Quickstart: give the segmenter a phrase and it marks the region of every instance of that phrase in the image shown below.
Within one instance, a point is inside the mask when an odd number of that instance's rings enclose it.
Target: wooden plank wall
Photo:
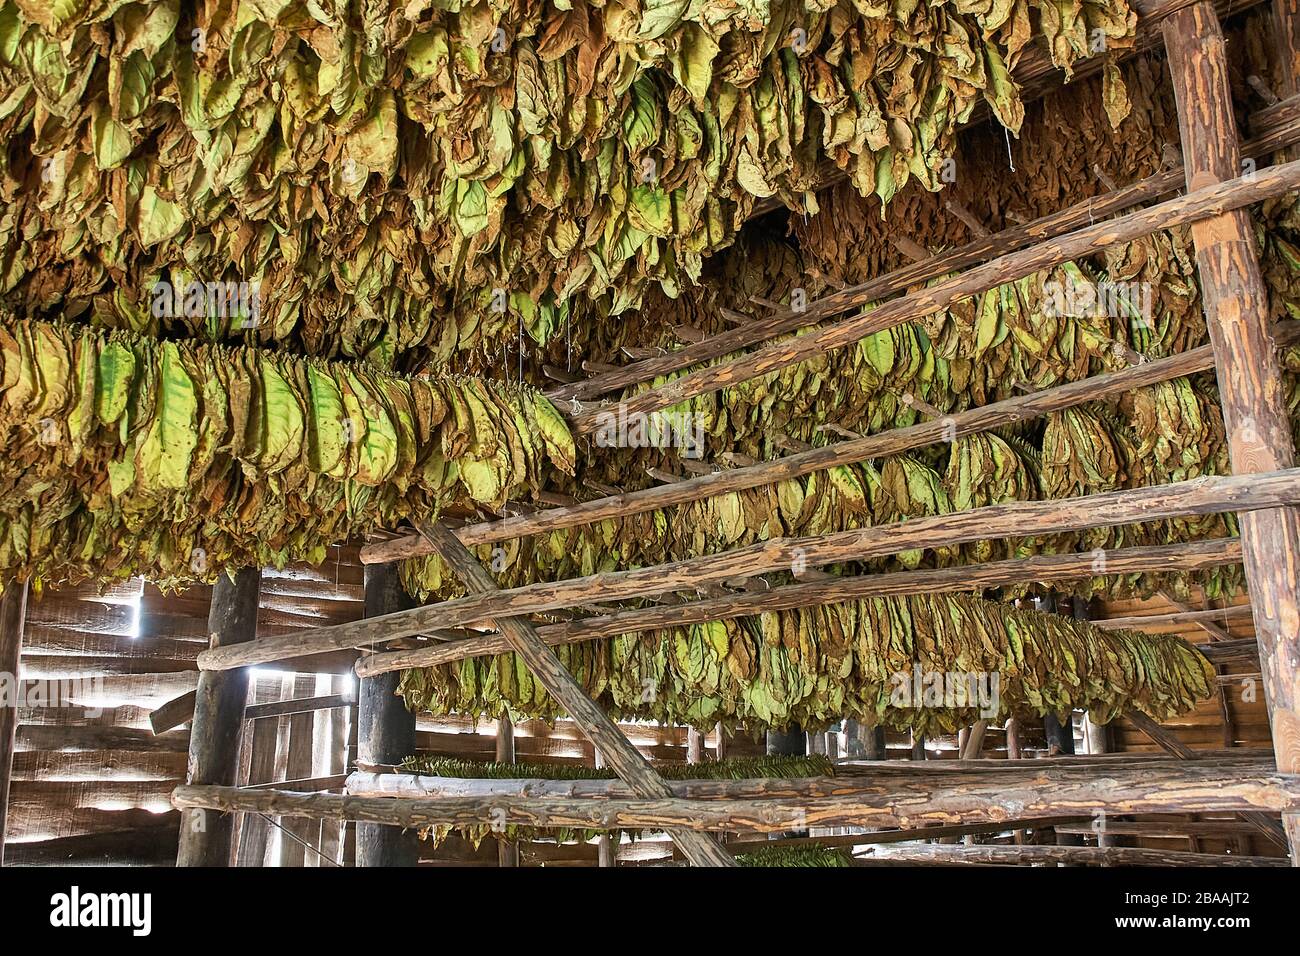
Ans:
[[[134,579],[98,594],[93,587],[69,588],[30,596],[21,667],[23,680],[82,680],[75,695],[60,706],[21,707],[6,839],[8,865],[77,863],[154,864],[174,861],[178,815],[169,809],[168,794],[185,776],[188,742],[187,727],[155,737],[148,722],[151,710],[197,686],[196,656],[205,646],[210,587],[198,586],[170,595]],[[354,549],[334,549],[322,568],[265,572],[258,632],[274,634],[352,619],[360,615],[361,571]],[[347,672],[349,661],[336,658],[325,662],[327,670]],[[342,678],[322,674],[320,680],[336,683]],[[341,770],[342,744],[336,759]]]

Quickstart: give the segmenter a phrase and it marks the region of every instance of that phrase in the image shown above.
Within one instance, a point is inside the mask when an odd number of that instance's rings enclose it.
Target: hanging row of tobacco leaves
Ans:
[[[162,341],[128,333],[24,320],[0,325],[0,545],[0,582],[30,577],[40,586],[146,575],[164,585],[212,579],[220,569],[322,561],[327,547],[413,518],[426,519],[449,505],[498,507],[508,498],[537,492],[553,469],[574,470],[575,447],[564,421],[546,399],[532,390],[455,375],[399,376],[361,364],[327,363],[249,347],[231,349],[190,340]]]
[[[614,315],[638,304],[651,286],[673,294],[697,280],[706,257],[731,243],[758,200],[774,196],[793,208],[815,213],[817,172],[827,161],[845,172],[856,191],[888,200],[910,180],[937,189],[959,125],[984,108],[1014,132],[1024,112],[1012,74],[1031,43],[1040,40],[1058,67],[1132,48],[1137,18],[1124,0],[944,0],[927,3],[866,0],[778,0],[749,4],[663,0],[532,2],[213,0],[207,3],[5,0],[0,5],[0,134],[11,147],[0,159],[0,291],[22,315],[77,318],[149,332],[176,326],[204,338],[236,334],[318,353],[389,360],[409,350],[440,355],[497,345],[523,328],[537,342],[556,334],[572,309]],[[217,317],[159,317],[148,306],[155,281],[183,286],[193,279],[255,281],[261,288],[269,321],[244,331]],[[1108,103],[1119,110],[1124,95],[1114,68],[1106,70]]]
[[[881,332],[845,349],[665,410],[701,424],[706,458],[726,468],[731,454],[766,459],[785,453],[788,438],[820,445],[839,438],[826,424],[868,434],[916,423],[924,413],[902,400],[909,393],[948,413],[1123,367],[1136,355],[1155,359],[1203,344],[1206,335],[1189,234],[1179,230],[1111,248],[1099,256],[996,288],[919,321]],[[651,565],[783,535],[821,534],[1007,501],[1056,498],[1179,481],[1229,471],[1224,428],[1211,372],[1139,389],[1115,401],[1085,405],[1033,422],[757,489],[502,546],[493,556],[503,584],[516,585],[633,565]],[[983,213],[1020,208],[1029,219],[1106,188],[1090,169],[1094,158],[1122,183],[1156,172],[1162,162],[1161,145],[1177,138],[1173,99],[1160,62],[1141,57],[1124,71],[1132,108],[1116,132],[1099,105],[1098,82],[1068,89],[1030,110],[1026,123],[1034,148],[1017,145],[1013,163],[1022,175],[1003,176],[987,162],[969,164],[973,184],[953,187]],[[923,189],[899,196],[885,218],[847,187],[835,187],[819,216],[792,219],[797,245],[757,232],[717,259],[720,280],[685,293],[672,307],[682,323],[720,332],[722,308],[744,308],[750,296],[784,301],[811,274],[857,283],[899,264],[887,237],[898,213],[935,248],[958,243],[965,227]],[[857,570],[876,571],[1115,547],[1170,543],[1235,533],[1232,515],[1211,515],[1041,538],[979,542],[876,560]],[[1288,196],[1254,210],[1272,317],[1282,322],[1300,315],[1300,203]],[[569,491],[581,498],[595,497],[594,487],[643,488],[650,464],[682,472],[672,451],[590,448]],[[1241,588],[1241,568],[1226,567],[1192,574],[1095,577],[1061,587],[1119,598],[1170,587],[1182,595],[1198,585],[1211,597],[1223,597]],[[578,348],[610,361],[603,348],[668,343],[674,320],[587,327]],[[1115,313],[1061,315],[1053,289],[1124,288]],[[460,587],[435,558],[407,563],[404,581],[416,593],[451,597]],[[1283,353],[1287,400],[1300,426],[1300,349]],[[1260,45],[1258,30],[1245,29],[1242,45]],[[973,130],[964,142],[977,153],[980,139]]]
[[[983,717],[993,719],[1088,709],[1101,724],[1134,709],[1159,721],[1187,711],[1211,693],[1215,671],[1202,655],[1179,637],[1098,628],[1084,622],[969,597],[920,595],[897,598],[872,598],[559,646],[558,657],[591,697],[617,720],[641,719],[710,728],[716,723],[755,730],[793,725],[816,731],[844,718],[932,735],[950,733]],[[398,690],[412,710],[432,713],[554,719],[563,711],[515,654],[507,653],[403,672]]]

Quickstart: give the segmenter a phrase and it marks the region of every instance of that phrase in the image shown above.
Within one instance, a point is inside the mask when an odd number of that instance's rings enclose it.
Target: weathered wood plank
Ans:
[[[203,784],[234,785],[237,781],[243,713],[247,698],[248,674],[243,668],[226,672],[200,674],[190,736],[188,782]],[[209,620],[210,648],[221,648],[252,641],[256,635],[260,570],[253,567],[239,570],[233,579],[223,574],[213,588]],[[227,866],[231,863],[232,817],[202,810],[192,810],[182,814],[177,866]]]
[[[369,763],[396,763],[416,752],[416,719],[397,694],[398,674],[386,674],[361,678],[358,691],[358,760]],[[361,867],[407,867],[416,865],[419,851],[416,832],[363,824],[356,827],[356,866]],[[415,606],[416,602],[401,588],[396,564],[368,565],[364,573],[365,619],[380,617]]]
[[[177,808],[203,807],[224,810],[254,810],[288,816],[360,820],[410,828],[435,825],[482,826],[497,823],[544,827],[582,827],[598,829],[681,828],[715,831],[750,829],[762,833],[822,826],[914,827],[928,823],[995,822],[1098,811],[1116,814],[1261,810],[1274,812],[1300,808],[1300,776],[1263,772],[1244,776],[1237,767],[1224,769],[1190,761],[1158,774],[1147,768],[1126,773],[1116,770],[1101,777],[1067,778],[1047,784],[1016,786],[1000,780],[937,787],[894,780],[872,792],[821,799],[688,800],[670,797],[632,800],[548,799],[517,797],[420,799],[351,797],[328,794],[298,794],[269,790],[248,791],[232,787],[186,785],[177,788],[171,799]]]
[[[1250,218],[1242,209],[1224,211],[1191,224],[1208,332],[1216,359],[1220,396],[1234,474],[1246,475],[1289,468],[1295,463],[1290,421],[1270,327],[1268,297],[1259,268]],[[1278,769],[1300,774],[1300,611],[1300,513],[1290,506],[1239,515],[1244,562],[1252,604]],[[1241,171],[1224,38],[1212,3],[1202,0],[1177,12],[1161,23],[1178,110],[1187,185],[1190,190],[1217,189]],[[1285,817],[1293,864],[1300,866],[1300,816]]]

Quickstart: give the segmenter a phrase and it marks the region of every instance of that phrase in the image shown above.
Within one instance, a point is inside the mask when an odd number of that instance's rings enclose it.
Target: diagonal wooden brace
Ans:
[[[533,627],[522,618],[501,618],[495,622],[497,629],[545,688],[566,710],[580,729],[603,756],[606,764],[643,799],[663,799],[671,796],[671,790],[600,707],[592,700],[562,664],[553,650],[542,641]],[[461,577],[469,591],[481,593],[499,590],[494,580],[451,530],[442,524],[422,525],[418,528],[445,563]],[[672,828],[668,833],[690,862],[698,866],[736,866],[735,860],[707,833]]]

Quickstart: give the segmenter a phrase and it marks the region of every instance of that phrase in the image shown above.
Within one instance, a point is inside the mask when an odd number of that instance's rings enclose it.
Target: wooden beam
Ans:
[[[537,679],[564,709],[613,770],[642,798],[650,800],[661,799],[669,795],[669,788],[601,708],[592,701],[550,648],[543,643],[531,625],[517,618],[503,617],[496,620],[498,629]],[[463,581],[469,591],[492,596],[503,594],[487,571],[450,530],[440,523],[422,527],[441,558]],[[669,828],[669,833],[688,860],[696,866],[735,866],[734,861],[714,839],[682,829]]]
[[[1018,250],[839,322],[690,373],[666,384],[637,394],[619,403],[619,414],[642,415],[818,357],[828,351],[856,343],[865,337],[908,321],[920,319],[963,299],[1043,270],[1102,251],[1109,246],[1140,239],[1158,230],[1165,230],[1240,210],[1251,204],[1294,190],[1300,183],[1300,163],[1288,163],[1195,190],[1182,196]],[[598,408],[571,417],[571,427],[579,434],[591,433],[600,427],[602,411]]]
[[[913,263],[862,284],[845,288],[814,301],[802,313],[787,310],[747,322],[738,327],[677,350],[547,392],[552,401],[590,400],[682,369],[712,361],[774,337],[888,297],[912,287],[1069,232],[1135,206],[1177,192],[1184,184],[1181,166],[1161,172],[1106,194],[1083,200],[1048,216],[981,238],[918,263]],[[1258,115],[1251,128],[1258,134],[1241,146],[1246,156],[1261,158],[1296,140],[1300,133],[1296,115],[1274,108]]]
[[[1097,619],[1092,621],[1096,626],[1109,629],[1155,627],[1162,628],[1174,625],[1192,623],[1202,627],[1214,621],[1225,621],[1249,619],[1253,613],[1249,605],[1241,605],[1222,608],[1194,609],[1184,606],[1173,612],[1147,615],[1137,615]],[[1217,635],[1226,633],[1221,630],[1210,632]]]
[[[151,729],[155,735],[164,733],[190,722],[193,718],[197,697],[197,691],[190,691],[176,697],[154,710],[150,715]]]
[[[356,702],[351,694],[332,694],[300,698],[249,705],[245,711],[245,720],[257,720],[306,713],[313,713],[320,710],[349,707]]]
[[[248,672],[242,668],[220,672],[200,673],[190,734],[187,782],[191,784],[231,786],[237,782],[243,714],[247,700]],[[208,621],[209,649],[228,648],[253,641],[256,635],[261,571],[257,567],[238,570],[233,579],[223,573],[213,586]],[[201,809],[189,809],[182,813],[177,861],[178,866],[229,866],[231,862],[233,818]]]
[[[1280,858],[1201,853],[1146,848],[1031,845],[1014,846],[994,845],[918,845],[878,847],[856,856],[855,860],[866,862],[874,860],[903,861],[908,863],[994,865],[1056,864],[1094,866],[1227,867],[1284,867],[1288,863]]]
[[[1127,713],[1125,718],[1167,753],[1184,760],[1192,761],[1202,759],[1199,754],[1149,717],[1137,711]],[[1258,832],[1283,848],[1287,848],[1288,842],[1287,836],[1279,822],[1265,813],[1242,813],[1243,818]]]
[[[1292,467],[1295,458],[1280,370],[1269,328],[1269,301],[1256,256],[1254,231],[1249,216],[1238,208],[1194,223],[1191,229],[1208,329],[1216,358],[1221,403],[1234,473],[1243,475]],[[1300,773],[1300,608],[1300,514],[1294,508],[1282,507],[1239,516],[1245,571],[1252,602],[1277,765],[1283,772]],[[1162,24],[1178,110],[1186,178],[1189,190],[1215,189],[1239,174],[1241,163],[1235,127],[1224,38],[1212,3],[1202,0],[1176,12]],[[1284,817],[1293,864],[1300,866],[1300,815]]]
[[[906,829],[892,829],[858,833],[737,841],[728,844],[728,849],[736,853],[744,853],[775,846],[805,846],[846,847],[926,841],[938,838],[984,834],[998,834],[1021,827],[1032,829],[1056,828],[1064,824],[1090,824],[1091,817],[1063,816],[1037,818],[1023,821],[1015,820]]]
[[[27,581],[11,581],[0,595],[0,679],[18,686],[23,638],[26,615]],[[13,758],[15,750],[19,708],[16,701],[0,701],[0,866],[4,864],[6,827]]]
[[[1280,107],[1289,101],[1294,101],[1300,91],[1300,0],[1273,0],[1272,7],[1275,41],[1277,93],[1283,100],[1269,109],[1281,113]],[[1282,151],[1283,159],[1290,160],[1300,159],[1300,149],[1291,144]],[[1254,129],[1255,117],[1251,120]]]
[[[498,717],[496,737],[495,761],[500,764],[512,764],[516,762],[516,755],[514,737],[514,725],[508,714],[504,713]],[[498,867],[519,867],[519,850],[517,842],[500,836],[497,840],[498,854]]]
[[[685,480],[504,519],[467,525],[456,530],[457,537],[468,546],[492,543],[638,514],[796,478],[829,468],[902,453],[1032,419],[1086,403],[1121,396],[1136,389],[1213,368],[1214,358],[1211,346],[1202,346],[1179,354],[959,412],[941,418],[793,454],[775,460],[741,468],[724,470]],[[363,564],[393,561],[432,553],[426,541],[417,534],[367,544],[360,550]],[[1280,323],[1277,333],[1279,346],[1300,341],[1300,321]]]
[[[172,801],[177,808],[206,808],[314,818],[350,819],[400,827],[510,825],[604,829],[648,829],[775,832],[824,826],[913,827],[928,823],[992,822],[1103,811],[1114,814],[1206,812],[1253,810],[1279,811],[1300,808],[1300,776],[1276,774],[1261,766],[1254,774],[1243,774],[1239,766],[1222,768],[1189,761],[1157,773],[1146,767],[1126,772],[1114,769],[1101,778],[1077,776],[1045,784],[1018,786],[996,779],[942,786],[894,780],[876,792],[818,799],[693,800],[668,796],[652,799],[550,799],[519,797],[413,799],[352,797],[329,794],[305,794],[215,786],[182,785],[173,792]]]
[[[1248,823],[1235,820],[1198,820],[1186,821],[1164,820],[1145,820],[1141,821],[1106,821],[1104,830],[1115,836],[1130,836],[1164,838],[1230,836],[1255,833],[1255,829]],[[1095,835],[1096,831],[1092,824],[1059,824],[1056,829],[1083,835]]]
[[[202,669],[219,669],[268,662],[291,656],[378,643],[450,625],[641,597],[800,567],[811,568],[890,555],[909,549],[938,547],[1001,537],[1028,537],[1195,515],[1273,507],[1300,501],[1300,468],[1268,475],[1204,477],[1164,486],[1126,489],[1067,499],[1008,502],[951,514],[915,518],[900,522],[812,537],[773,539],[724,552],[648,567],[531,585],[444,602],[371,620],[323,627],[311,632],[267,639],[247,648],[219,648],[201,652],[197,662]]]
[[[358,690],[358,760],[370,763],[397,763],[416,753],[416,719],[398,694],[399,674],[389,673],[361,678]],[[419,841],[417,832],[359,823],[356,829],[356,867],[413,867],[418,863]],[[417,604],[402,588],[396,564],[367,565],[364,570],[364,618],[361,623],[405,610]]]

